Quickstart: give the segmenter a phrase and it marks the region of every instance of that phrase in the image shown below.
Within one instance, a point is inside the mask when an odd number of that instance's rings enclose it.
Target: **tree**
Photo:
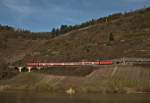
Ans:
[[[57,33],[56,32],[56,29],[54,27],[51,32],[53,34]]]
[[[68,26],[66,25],[61,25],[60,30],[61,33],[66,33],[68,30]]]
[[[56,29],[55,30],[55,35],[58,36],[60,32],[60,29],[58,28]]]
[[[55,37],[56,35],[56,29],[54,27],[51,31],[52,37]]]

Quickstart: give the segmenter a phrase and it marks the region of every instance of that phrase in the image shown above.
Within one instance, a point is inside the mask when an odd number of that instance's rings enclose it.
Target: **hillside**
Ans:
[[[42,47],[38,49],[35,53],[38,52],[38,54],[33,56],[29,55],[24,58],[24,61],[32,60],[32,59],[40,61],[71,61],[92,60],[96,60],[102,57],[103,58],[109,58],[130,57],[144,57],[149,58],[150,56],[149,52],[150,50],[150,9],[148,8],[146,9],[137,11],[125,14],[120,15],[119,17],[115,18],[108,17],[105,22],[98,22],[93,25],[66,33],[66,34],[59,36],[46,42]],[[114,36],[112,37],[110,39],[110,36]],[[112,38],[114,40],[109,40]]]
[[[51,39],[51,36],[43,33],[42,35],[39,33],[33,33],[21,31],[16,31],[12,29],[9,29],[5,27],[2,28],[2,25],[0,28],[0,58],[1,56],[0,63],[0,79],[2,78],[9,77],[10,77],[18,72],[14,71],[15,70],[8,70],[8,66],[16,62],[21,60],[27,55],[31,53],[41,46],[42,45],[48,40]]]
[[[79,61],[85,60],[86,61],[94,60],[95,61],[102,58],[110,58],[131,57],[135,57],[150,58],[150,8],[146,8],[132,12],[116,15],[109,16],[95,21],[91,24],[82,28],[76,28],[62,35],[55,36],[54,38],[51,36],[42,34],[27,32],[21,32],[9,30],[0,30],[0,57],[1,55],[0,74],[0,91],[7,90],[29,90],[54,92],[66,92],[70,87],[78,93],[96,92],[101,93],[137,93],[150,92],[150,72],[149,65],[118,65],[104,66],[90,67],[66,68],[53,68],[45,70],[33,71],[30,73],[23,73],[25,72],[19,74],[17,70],[9,68],[7,66],[14,65],[25,65],[27,62],[34,61],[50,62]]]
[[[7,71],[9,65],[25,65],[26,62],[33,61],[47,61],[51,62],[60,61],[68,61],[97,60],[101,58],[108,58],[131,57],[144,57],[149,58],[150,56],[149,52],[150,50],[150,8],[146,8],[132,12],[121,14],[114,15],[102,18],[95,21],[92,24],[87,26],[87,27],[75,29],[62,35],[53,38],[50,36],[45,36],[44,33],[38,34],[39,33],[21,32],[9,30],[0,30],[0,41],[1,39],[0,46],[1,66],[0,70],[2,70],[1,75],[2,78],[9,74],[8,69]],[[14,72],[17,73],[17,71]]]

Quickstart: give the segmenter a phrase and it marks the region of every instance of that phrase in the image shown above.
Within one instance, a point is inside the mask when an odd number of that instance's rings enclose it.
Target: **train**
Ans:
[[[51,63],[37,62],[31,62],[26,64],[28,68],[29,67],[47,67],[60,66],[80,66],[93,65],[111,65],[114,63],[111,61],[103,61],[89,62],[81,61],[83,62],[63,62]]]

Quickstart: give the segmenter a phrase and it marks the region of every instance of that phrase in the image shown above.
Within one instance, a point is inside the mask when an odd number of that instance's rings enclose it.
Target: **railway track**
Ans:
[[[37,69],[39,70],[43,68],[58,67],[73,67],[88,66],[95,66],[110,65],[130,65],[139,64],[137,65],[144,64],[150,64],[150,58],[132,58],[122,57],[124,58],[111,59],[107,60],[109,59],[105,60],[95,61],[86,62],[88,61],[76,62],[56,62],[58,63],[54,62],[56,63],[42,62],[31,62],[27,63],[23,66],[9,66],[12,68],[16,68],[20,71],[18,72],[21,72],[23,68],[29,69],[28,70],[29,73],[32,69]]]

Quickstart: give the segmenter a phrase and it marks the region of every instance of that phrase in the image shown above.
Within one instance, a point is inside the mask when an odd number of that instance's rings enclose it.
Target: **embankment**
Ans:
[[[50,75],[42,73],[30,72],[32,73],[21,73],[15,77],[6,81],[0,81],[0,89],[1,91],[8,90],[23,90],[42,91],[46,91],[52,93],[64,93],[70,88],[71,88],[78,93],[146,93],[150,92],[150,70],[149,66],[144,67],[142,66],[137,66],[124,65],[120,66],[103,66],[98,68],[88,75],[84,76],[62,76]]]

